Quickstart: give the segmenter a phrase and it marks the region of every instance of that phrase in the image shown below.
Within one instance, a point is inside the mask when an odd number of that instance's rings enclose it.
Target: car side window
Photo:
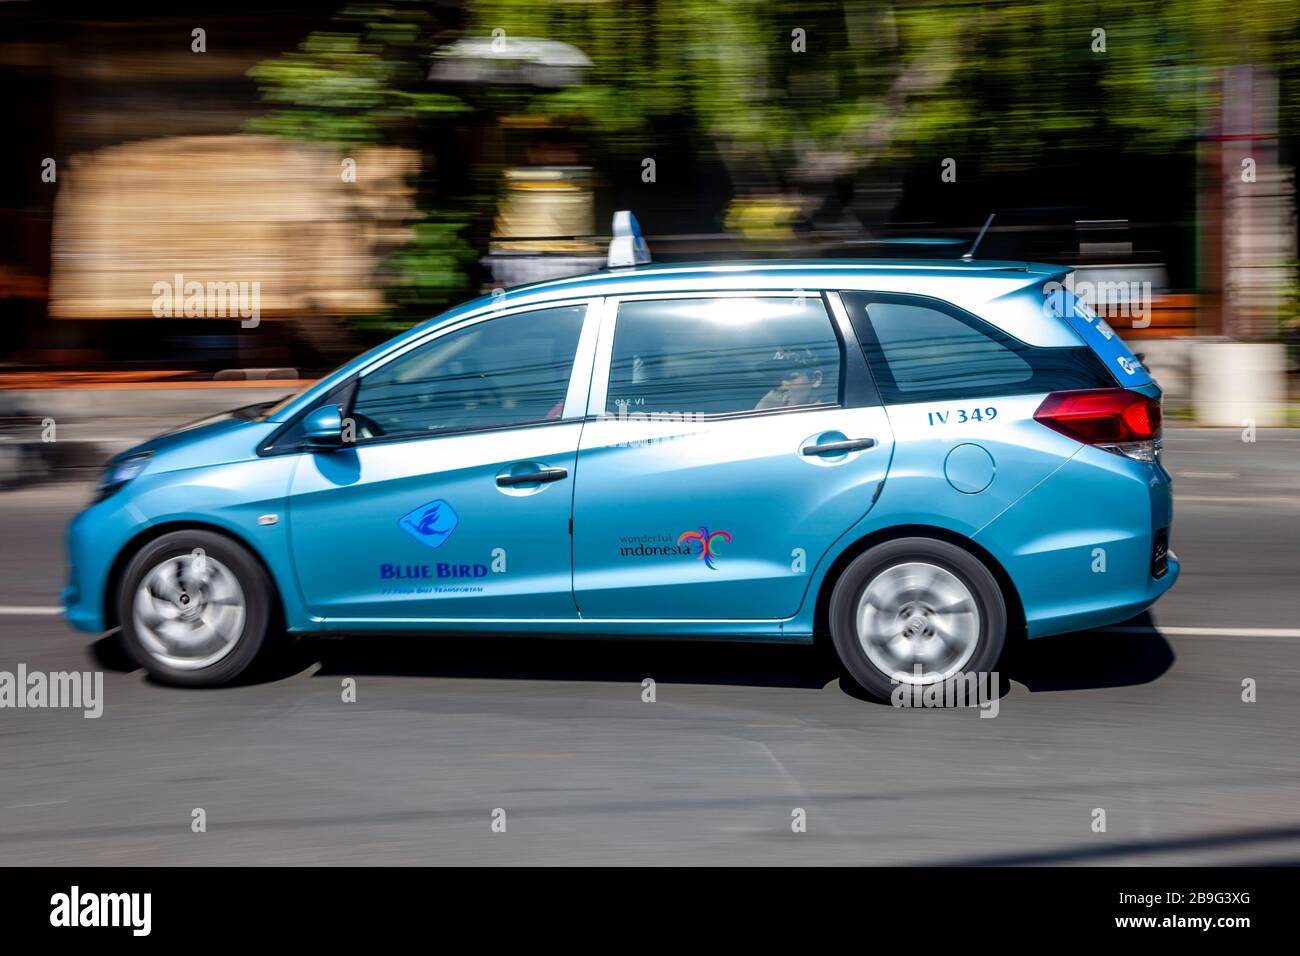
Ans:
[[[613,344],[606,407],[606,413],[720,415],[839,403],[842,357],[840,344],[821,297],[756,297],[677,298],[623,302],[619,307]]]
[[[1114,386],[1113,380],[1088,347],[1041,348],[1028,345],[976,317],[945,303],[918,297],[843,291],[841,296],[885,403],[895,404]]]
[[[435,339],[400,356],[360,379],[349,415],[355,420],[358,440],[426,437],[447,432],[544,422],[561,418],[586,309],[585,304],[523,312],[488,319]]]

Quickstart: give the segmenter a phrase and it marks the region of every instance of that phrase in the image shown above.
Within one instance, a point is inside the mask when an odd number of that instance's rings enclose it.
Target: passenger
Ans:
[[[804,346],[777,349],[770,362],[779,376],[778,383],[764,395],[754,409],[759,410],[817,404],[822,401],[821,392],[824,381],[822,363],[810,348]]]

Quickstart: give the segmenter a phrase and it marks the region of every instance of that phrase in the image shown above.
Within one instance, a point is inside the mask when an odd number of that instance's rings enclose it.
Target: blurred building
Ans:
[[[418,154],[396,148],[355,150],[344,167],[334,150],[276,138],[245,135],[169,136],[109,146],[69,158],[54,209],[48,315],[54,320],[146,320],[159,318],[160,295],[184,296],[184,286],[198,282],[205,290],[201,316],[192,308],[168,308],[176,319],[237,317],[252,324],[247,300],[238,312],[206,296],[208,286],[247,285],[256,291],[256,321],[289,322],[315,346],[328,348],[333,317],[379,312],[383,305],[376,275],[384,254],[408,241],[415,212],[410,176],[419,168]],[[249,290],[235,290],[247,299]]]
[[[135,21],[114,11],[78,19],[46,4],[0,4],[0,77],[12,91],[10,126],[21,134],[0,155],[0,318],[6,329],[0,362],[92,369],[125,361],[139,367],[218,368],[237,365],[288,364],[353,348],[338,317],[376,307],[374,272],[386,246],[398,243],[411,217],[402,179],[413,159],[387,151],[358,156],[357,187],[345,190],[336,158],[314,147],[239,135],[244,123],[263,108],[249,68],[292,47],[335,12],[334,2],[279,7],[227,4]],[[205,314],[156,317],[154,285],[180,274],[187,281],[259,284],[261,334],[240,337],[238,321]],[[195,51],[195,29],[202,29],[204,53]]]
[[[447,122],[418,123],[403,148],[336,150],[241,132],[269,106],[249,69],[293,50],[310,34],[369,29],[360,13],[336,20],[342,0],[204,2],[137,20],[113,9],[71,15],[51,1],[0,3],[0,77],[12,91],[8,127],[18,133],[0,155],[0,361],[26,368],[171,370],[206,375],[227,368],[324,367],[461,293],[593,270],[604,263],[603,237],[614,209],[636,210],[658,260],[958,255],[992,211],[998,215],[979,256],[1075,264],[1079,280],[1122,290],[1098,307],[1124,336],[1143,339],[1170,382],[1189,379],[1194,343],[1223,336],[1258,344],[1297,332],[1293,143],[1279,133],[1280,74],[1251,64],[1224,68],[1181,40],[1174,62],[1195,65],[1197,96],[1223,105],[1187,113],[1162,149],[1129,148],[1123,126],[1098,122],[1076,141],[1049,131],[1101,89],[1096,60],[1058,55],[1042,118],[1033,159],[993,151],[1005,95],[1020,107],[1010,127],[1034,115],[994,69],[977,105],[988,112],[991,139],[965,139],[961,177],[947,183],[937,174],[952,145],[939,135],[894,150],[880,131],[920,121],[959,63],[938,44],[934,63],[912,76],[898,35],[851,30],[853,5],[809,5],[833,44],[805,60],[755,38],[777,23],[755,4],[737,12],[754,33],[716,39],[705,21],[683,31],[668,0],[637,10],[582,4],[519,19],[572,41],[484,29],[497,8],[456,0],[402,6],[427,11],[438,26],[400,63],[419,87],[458,98]],[[802,121],[834,103],[856,104],[876,84],[880,108],[898,112],[866,127],[840,130],[823,149]],[[621,127],[627,97],[653,91],[660,106]],[[1006,65],[974,45],[965,65]],[[1188,90],[1188,75],[1159,68],[1153,75]],[[248,296],[256,288],[256,334],[247,334]],[[925,80],[914,102],[890,92]],[[1134,323],[1133,285],[1150,293]],[[571,104],[596,101],[604,125]],[[333,93],[328,51],[318,91]],[[939,3],[932,12],[952,17],[966,5]],[[1022,30],[1020,56],[1042,46]],[[779,17],[802,16],[804,7],[776,5]],[[868,36],[891,56],[871,58]]]

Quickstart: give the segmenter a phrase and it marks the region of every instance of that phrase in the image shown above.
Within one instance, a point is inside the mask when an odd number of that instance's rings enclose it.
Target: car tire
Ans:
[[[995,668],[1004,648],[1007,625],[1007,608],[999,584],[985,564],[969,552],[949,542],[923,537],[910,537],[885,542],[870,548],[851,562],[836,581],[829,605],[829,624],[835,650],[846,670],[865,691],[882,700],[889,700],[900,684],[934,684],[960,673],[988,673]]]
[[[118,611],[123,642],[133,659],[158,681],[179,686],[219,686],[230,682],[247,670],[263,649],[274,607],[272,584],[262,564],[245,548],[223,535],[199,530],[171,532],[147,543],[130,558],[121,576],[118,591]]]

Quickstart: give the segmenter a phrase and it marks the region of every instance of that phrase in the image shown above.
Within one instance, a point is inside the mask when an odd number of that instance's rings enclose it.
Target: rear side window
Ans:
[[[1088,347],[1044,348],[1031,346],[950,304],[924,297],[845,292],[841,295],[885,403],[896,404],[1107,387],[1117,384]]]
[[[605,411],[613,415],[630,413],[716,415],[838,404],[842,357],[840,345],[822,298],[818,297],[753,297],[685,298],[623,302],[618,309]]]

